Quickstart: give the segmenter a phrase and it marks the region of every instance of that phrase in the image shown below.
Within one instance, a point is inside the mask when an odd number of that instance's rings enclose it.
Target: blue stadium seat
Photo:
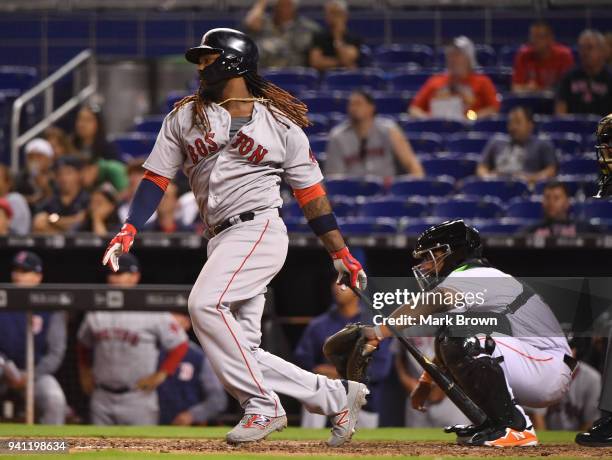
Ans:
[[[306,219],[303,217],[294,216],[290,217],[283,217],[284,222],[287,228],[287,231],[291,233],[306,233],[311,234],[312,232],[308,224]]]
[[[309,141],[311,149],[315,155],[316,158],[319,159],[325,155],[326,148],[328,139],[326,135],[317,135],[309,137]]]
[[[156,134],[148,133],[130,133],[114,136],[112,139],[118,150],[121,161],[128,161],[133,158],[148,156],[152,149],[156,139]]]
[[[475,174],[477,165],[477,161],[473,159],[449,158],[440,159],[441,158],[422,160],[422,165],[427,175],[432,176],[450,176],[456,179],[461,179]]]
[[[497,54],[495,50],[492,46],[484,44],[475,44],[476,55],[477,61],[479,66],[486,67],[492,67],[497,65]]]
[[[151,115],[153,116],[139,117],[135,121],[134,131],[139,132],[150,133],[154,133],[156,134],[160,131],[164,117],[164,115]]]
[[[487,143],[488,143],[492,135],[484,133],[462,133],[453,135],[447,142],[446,145],[449,152],[456,153],[475,153],[480,154]]]
[[[428,132],[437,133],[441,135],[452,134],[461,132],[465,130],[465,124],[459,121],[455,120],[439,119],[433,118],[421,120],[409,118],[404,119],[400,119],[400,123],[404,130],[408,132]]]
[[[188,94],[189,93],[187,93],[183,91],[173,91],[169,93],[168,94],[166,98],[166,106],[165,108],[167,112],[170,112],[173,108],[175,103],[179,101]]]
[[[324,78],[324,88],[331,90],[342,90],[347,91],[357,89],[384,90],[386,85],[385,76],[384,72],[379,69],[363,68],[364,69],[341,71],[329,71]]]
[[[341,178],[332,176],[328,176],[325,185],[329,195],[340,195],[356,197],[357,196],[371,196],[383,193],[384,189],[381,181],[373,178],[351,178],[347,177]]]
[[[597,218],[604,219],[608,220],[612,218],[612,201],[600,200],[588,200],[581,204],[578,212],[581,217],[586,220]]]
[[[512,74],[512,69],[508,67],[487,67],[482,69],[481,68],[481,73],[489,77],[493,83],[496,88],[497,92],[501,93],[507,91],[511,90]]]
[[[516,53],[520,47],[515,45],[509,45],[507,46],[503,46],[500,50],[498,54],[499,64],[503,66],[513,66]]]
[[[514,236],[522,229],[526,227],[526,222],[487,222],[475,226],[478,231],[483,235],[503,235]]]
[[[397,91],[410,91],[417,92],[423,85],[434,73],[430,71],[425,71],[406,70],[393,73],[389,78],[389,82],[392,90]]]
[[[339,92],[325,93],[308,92],[308,93],[302,95],[300,99],[307,105],[310,113],[317,113],[326,114],[334,112],[340,112],[345,113],[347,109],[347,99],[345,94]]]
[[[506,116],[502,115],[498,116],[485,118],[476,120],[473,124],[471,128],[471,132],[498,133],[507,133],[507,125],[508,121]]]
[[[506,210],[506,217],[509,218],[532,219],[541,219],[543,214],[541,202],[537,200],[527,198],[523,199],[518,199],[512,200]]]
[[[542,122],[539,127],[540,131],[551,133],[574,133],[585,136],[595,133],[596,127],[600,117],[587,115],[588,116],[583,115],[581,116],[568,116],[558,117]]]
[[[559,165],[559,174],[569,174],[573,175],[577,174],[581,174],[585,175],[590,174],[596,175],[599,171],[599,167],[595,159],[581,158],[576,158],[568,160],[561,161]]]
[[[309,136],[320,134],[327,132],[330,129],[328,117],[322,114],[310,113],[309,112],[308,117],[313,124],[310,126],[304,128],[304,132]]]
[[[581,153],[583,149],[581,136],[573,133],[551,133],[546,135],[546,136],[553,144],[558,151],[563,154],[572,155],[576,155]]]
[[[413,219],[409,220],[403,228],[403,233],[406,235],[415,236],[419,235],[432,226],[441,223],[442,220],[438,218],[426,217],[428,218]]]
[[[389,68],[412,63],[423,67],[427,67],[433,65],[434,55],[432,48],[426,45],[418,44],[407,45],[393,44],[391,45],[383,45],[377,48],[375,53],[374,60],[378,66],[385,68]]]
[[[294,200],[282,206],[281,211],[283,219],[290,218],[296,218],[303,217],[303,213],[297,201]]]
[[[575,196],[580,190],[584,191],[586,183],[588,183],[592,189],[596,186],[592,176],[586,177],[582,175],[559,175],[553,180],[563,183],[571,196]],[[535,194],[540,195],[542,194],[546,185],[551,180],[543,180],[536,183],[534,189]]]
[[[595,133],[592,133],[588,135],[583,135],[583,151],[586,152],[594,152],[595,148],[595,146],[597,143],[597,139]]]
[[[397,233],[397,223],[394,219],[386,218],[350,218],[346,219],[338,219],[338,224],[344,235],[361,235],[384,234],[393,234]]]
[[[398,115],[407,112],[412,97],[412,93],[405,92],[401,94],[396,93],[392,94],[378,94],[374,95],[374,99],[377,114],[386,115]]]
[[[266,70],[263,74],[264,77],[281,88],[291,91],[300,90],[313,90],[319,87],[319,75],[317,71],[311,68],[297,67],[292,68],[274,69]]]
[[[459,191],[465,195],[486,196],[493,196],[505,201],[528,194],[528,188],[526,183],[518,181],[493,179],[467,179]]]
[[[0,66],[0,89],[15,89],[23,92],[35,85],[37,76],[37,72],[35,68],[31,67],[7,66]]]
[[[529,94],[527,95],[507,93],[503,95],[501,106],[501,113],[509,113],[514,107],[521,106],[525,106],[531,109],[534,114],[552,114],[554,107],[554,98],[550,96]]]
[[[441,136],[437,134],[428,132],[407,132],[406,135],[415,153],[420,154],[437,154],[445,150],[443,140]]]
[[[359,206],[357,204],[355,199],[350,197],[338,196],[330,196],[329,198],[333,208],[335,216],[342,218],[356,216],[358,213]]]
[[[363,204],[361,205],[359,214],[365,217],[392,217],[396,218],[407,217],[421,217],[425,212],[426,208],[424,204],[409,199],[395,198],[396,197],[388,198],[376,198],[368,200]]]
[[[485,219],[501,217],[503,214],[503,210],[498,201],[486,199],[452,198],[434,205],[432,215],[438,217],[448,219],[460,218],[471,219],[480,218]]]
[[[450,178],[416,178],[408,176],[399,176],[394,181],[390,189],[391,195],[410,197],[416,196],[427,197],[439,197],[448,195],[454,190],[454,181]]]

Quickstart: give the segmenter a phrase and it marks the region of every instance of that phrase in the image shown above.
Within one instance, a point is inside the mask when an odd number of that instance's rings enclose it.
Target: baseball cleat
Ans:
[[[466,444],[474,435],[484,430],[491,427],[489,420],[486,420],[485,422],[479,425],[458,425],[448,426],[444,428],[444,433],[455,433],[457,437],[456,444],[462,445]]]
[[[577,434],[575,440],[579,445],[591,447],[612,447],[612,415],[607,415],[594,422],[593,427],[586,432]]]
[[[285,415],[278,417],[269,417],[262,415],[250,414],[246,414],[241,420],[226,436],[226,441],[230,444],[238,444],[257,441],[264,439],[273,432],[278,431],[282,431],[287,425],[287,419]]]
[[[499,429],[490,428],[475,435],[463,444],[473,446],[504,447],[528,447],[537,446],[539,442],[533,426],[531,426],[522,431],[519,431],[508,427]]]
[[[359,413],[361,409],[366,403],[366,396],[370,393],[365,384],[352,381],[347,381],[347,405],[344,410],[332,416],[331,421],[332,426],[331,435],[327,442],[330,447],[338,447],[350,440],[355,432],[355,426],[357,422]]]

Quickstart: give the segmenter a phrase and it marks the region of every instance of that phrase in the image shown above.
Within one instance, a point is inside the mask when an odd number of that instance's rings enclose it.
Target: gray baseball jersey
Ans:
[[[192,103],[170,113],[165,119],[152,152],[144,163],[146,169],[171,179],[181,167],[188,178],[197,201],[203,221],[209,225],[215,225],[231,217],[250,211],[260,211],[281,206],[280,183],[282,177],[293,189],[302,189],[321,182],[323,178],[317,162],[310,150],[308,139],[302,130],[292,122],[277,114],[283,123],[278,122],[264,105],[256,102],[252,114],[252,118],[230,139],[231,116],[228,111],[216,104],[207,104],[206,111],[211,127],[206,135],[192,125]]]
[[[93,374],[96,384],[100,384],[113,388],[133,388],[140,379],[154,373],[157,369],[160,347],[167,350],[174,348],[187,340],[186,334],[170,313],[138,312],[91,312],[85,316],[78,333],[78,340],[88,347],[93,348]]]
[[[325,174],[366,175],[374,175],[386,177],[396,175],[395,157],[389,133],[393,129],[400,129],[393,120],[377,116],[374,120],[366,139],[362,142],[348,120],[331,129],[326,151]]]

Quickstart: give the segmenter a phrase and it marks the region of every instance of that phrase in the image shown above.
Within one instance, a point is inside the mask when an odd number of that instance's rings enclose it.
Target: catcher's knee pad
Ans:
[[[437,358],[444,366],[456,382],[473,401],[477,405],[483,410],[494,425],[508,427],[521,431],[526,428],[526,422],[524,417],[516,407],[508,389],[503,369],[500,365],[501,359],[490,356],[495,347],[493,339],[487,335],[483,345],[477,337],[453,337],[444,332],[437,335],[435,345]]]

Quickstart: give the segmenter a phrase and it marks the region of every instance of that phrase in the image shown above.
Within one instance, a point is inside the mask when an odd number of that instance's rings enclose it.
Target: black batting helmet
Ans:
[[[247,35],[237,30],[226,28],[216,28],[210,30],[203,35],[200,45],[189,49],[185,54],[187,60],[195,64],[199,64],[200,55],[211,54],[220,54],[219,58],[205,68],[201,74],[204,81],[208,84],[213,84],[223,80],[257,71],[257,66],[259,54],[255,42]]]
[[[612,196],[612,113],[600,119],[596,131],[597,144],[595,148],[600,169],[599,189],[596,197],[608,197]]]

